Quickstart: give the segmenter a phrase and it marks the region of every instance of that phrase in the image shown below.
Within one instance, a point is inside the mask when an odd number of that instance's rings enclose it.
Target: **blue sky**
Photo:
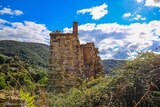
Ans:
[[[159,53],[158,47],[160,46],[160,0],[59,0],[55,1],[51,0],[0,0],[0,40],[15,40],[29,42],[35,42],[49,44],[49,38],[48,34],[52,31],[56,30],[60,30],[64,32],[71,32],[72,22],[77,20],[79,23],[79,36],[81,43],[91,42],[95,42],[100,51],[100,55],[102,59],[108,59],[112,58],[117,59],[127,59],[134,58],[137,52],[148,50],[152,50]]]

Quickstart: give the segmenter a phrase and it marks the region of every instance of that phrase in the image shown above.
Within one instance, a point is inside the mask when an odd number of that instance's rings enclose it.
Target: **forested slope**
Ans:
[[[10,57],[17,56],[22,60],[26,62],[27,63],[40,66],[44,67],[48,67],[48,63],[49,51],[49,46],[44,44],[34,43],[19,42],[15,41],[3,40],[4,41],[0,41],[0,54],[2,54]]]

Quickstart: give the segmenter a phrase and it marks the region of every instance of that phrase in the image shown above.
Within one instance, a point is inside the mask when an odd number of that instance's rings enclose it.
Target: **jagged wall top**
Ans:
[[[73,28],[72,33],[64,33],[58,30],[56,30],[50,33],[50,36],[59,36],[57,35],[61,36],[74,35],[78,35],[78,22],[73,22]]]

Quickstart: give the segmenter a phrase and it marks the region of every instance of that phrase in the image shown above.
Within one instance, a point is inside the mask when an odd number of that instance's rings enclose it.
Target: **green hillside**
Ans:
[[[33,43],[19,42],[15,41],[3,40],[4,41],[0,41],[0,54],[2,54],[10,57],[17,56],[22,60],[30,64],[39,66],[44,67],[48,67],[48,63],[49,51],[49,46],[44,44],[37,43]]]
[[[105,74],[106,74],[110,73],[113,69],[121,66],[125,64],[126,61],[124,60],[117,60],[113,59],[110,59],[106,60],[102,60],[103,70],[104,68]]]

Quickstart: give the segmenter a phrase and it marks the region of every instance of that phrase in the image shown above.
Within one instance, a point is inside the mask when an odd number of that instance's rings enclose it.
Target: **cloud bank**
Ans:
[[[157,21],[155,20],[148,23],[144,23],[140,24],[141,23],[135,23],[128,25],[122,25],[115,23],[108,23],[100,24],[90,23],[82,25],[79,26],[79,35],[81,43],[91,42],[89,41],[95,42],[96,46],[98,47],[100,51],[100,55],[102,59],[108,59],[112,58],[117,59],[129,59],[134,58],[137,54],[137,52],[148,50],[153,50],[156,52],[160,52],[159,50],[155,50],[156,48],[160,46],[160,21]],[[71,32],[72,29],[70,28],[64,28],[64,32]]]
[[[48,44],[49,42],[49,35],[50,31],[45,27],[46,26],[42,24],[38,24],[34,22],[29,21],[19,22],[10,22],[6,20],[2,19],[0,19],[0,40],[16,40],[26,42],[34,42]]]

